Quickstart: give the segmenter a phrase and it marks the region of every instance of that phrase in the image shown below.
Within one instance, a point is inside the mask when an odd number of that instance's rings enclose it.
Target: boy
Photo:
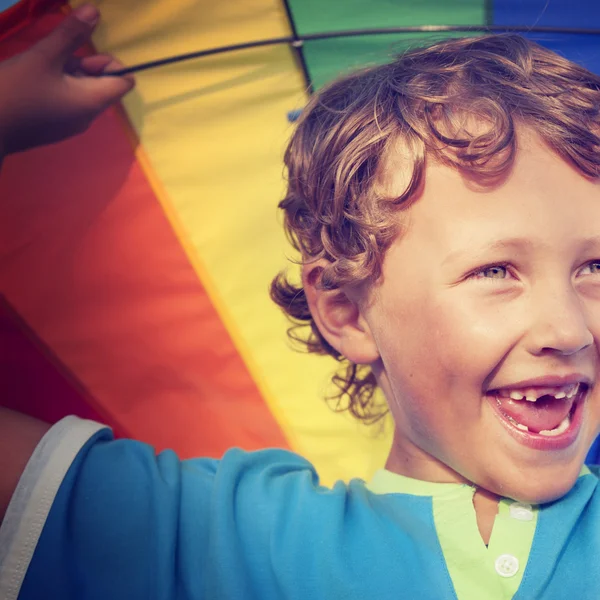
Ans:
[[[283,203],[287,230],[302,255],[302,286],[296,287],[280,275],[273,284],[272,297],[299,323],[309,325],[308,349],[333,355],[346,366],[336,379],[353,415],[376,419],[373,390],[382,388],[395,423],[395,437],[386,467],[368,484],[357,480],[325,490],[308,462],[291,453],[273,449],[251,454],[232,449],[220,460],[180,461],[169,451],[156,456],[146,445],[126,440],[114,441],[102,425],[69,418],[49,429],[35,420],[4,411],[0,423],[1,497],[12,498],[0,530],[0,597],[5,598],[525,598],[598,598],[600,570],[600,495],[597,477],[581,465],[600,428],[597,339],[600,332],[600,194],[598,185],[600,78],[517,36],[490,36],[477,39],[456,40],[409,52],[389,65],[370,69],[338,81],[311,100],[285,153],[290,185]]]

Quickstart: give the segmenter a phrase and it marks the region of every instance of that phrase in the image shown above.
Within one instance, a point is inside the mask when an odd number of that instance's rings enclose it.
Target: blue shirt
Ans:
[[[327,489],[319,485],[317,473],[307,461],[288,451],[272,450],[248,453],[233,448],[221,460],[203,459],[181,461],[170,451],[156,455],[150,446],[130,440],[112,440],[111,431],[97,424],[69,417],[53,427],[38,446],[18,486],[0,530],[0,599],[5,600],[60,599],[64,600],[199,599],[352,599],[357,598],[440,600],[461,598],[574,599],[600,598],[600,495],[597,477],[585,468],[571,491],[560,500],[536,508],[503,500],[488,549],[477,534],[470,485],[421,483],[382,470],[369,485],[359,479]]]

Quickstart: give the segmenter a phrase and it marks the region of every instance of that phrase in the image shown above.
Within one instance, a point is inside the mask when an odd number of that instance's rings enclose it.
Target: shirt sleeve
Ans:
[[[0,596],[3,600],[57,598],[62,600],[208,598],[277,597],[277,580],[273,573],[273,541],[285,518],[279,509],[296,493],[298,486],[313,491],[319,488],[316,473],[307,461],[288,451],[272,450],[249,453],[237,449],[229,450],[221,460],[199,459],[180,461],[171,450],[156,455],[152,447],[132,440],[113,440],[109,428],[71,417],[52,427],[35,451],[13,497],[0,533]]]

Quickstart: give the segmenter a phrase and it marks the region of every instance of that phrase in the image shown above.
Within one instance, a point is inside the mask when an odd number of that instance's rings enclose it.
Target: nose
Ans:
[[[593,344],[594,339],[588,325],[588,321],[582,300],[571,286],[566,289],[557,289],[555,285],[552,289],[541,291],[530,307],[530,314],[533,320],[529,338],[529,349],[532,354],[537,355],[548,353],[552,353],[569,356],[577,353]]]

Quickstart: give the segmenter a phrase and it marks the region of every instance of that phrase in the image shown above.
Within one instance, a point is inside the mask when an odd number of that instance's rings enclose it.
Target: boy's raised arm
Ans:
[[[99,12],[91,5],[84,5],[62,20],[61,24],[46,37],[26,51],[0,63],[0,165],[5,155],[26,150],[44,144],[54,143],[84,131],[101,112],[132,89],[134,82],[132,76],[116,77],[97,77],[121,67],[118,62],[106,54],[78,58],[74,56],[75,51],[88,41],[99,18]],[[25,415],[0,407],[0,522],[3,520],[8,504],[23,471],[36,446],[50,426]]]

